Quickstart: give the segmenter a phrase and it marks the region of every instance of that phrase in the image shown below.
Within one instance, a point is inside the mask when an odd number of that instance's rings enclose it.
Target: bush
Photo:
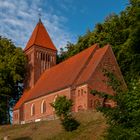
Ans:
[[[62,124],[65,130],[68,131],[72,131],[77,129],[80,124],[78,121],[73,118],[65,118],[62,120]]]

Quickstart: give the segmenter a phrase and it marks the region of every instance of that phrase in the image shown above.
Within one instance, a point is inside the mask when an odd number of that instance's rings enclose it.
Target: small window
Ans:
[[[83,94],[83,89],[81,89],[81,97]]]
[[[80,90],[78,90],[78,96],[80,96]]]
[[[41,113],[45,113],[46,111],[46,102],[43,100],[41,104]]]
[[[33,103],[31,106],[31,116],[35,115],[35,105]]]

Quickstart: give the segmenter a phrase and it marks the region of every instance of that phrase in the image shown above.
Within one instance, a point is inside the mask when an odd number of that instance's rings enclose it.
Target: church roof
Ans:
[[[36,45],[42,47],[43,47],[57,51],[57,50],[54,45],[48,33],[47,32],[47,31],[44,26],[42,22],[40,21],[39,21],[34,30],[32,33],[32,34],[24,50],[25,51],[27,50],[34,45]]]
[[[21,96],[19,100],[16,104],[13,109],[15,110],[21,107],[21,106],[26,100],[29,95],[29,92],[28,91],[24,91],[22,96]]]
[[[109,48],[112,48],[108,45],[104,46],[104,47],[97,50],[96,51],[96,52],[92,57],[86,67],[83,71],[82,73],[77,80],[75,84],[76,85],[77,85],[87,82],[93,74],[97,68],[100,62],[102,61],[103,57]]]
[[[99,48],[97,44],[96,44],[72,57],[57,65],[51,68],[46,70],[41,76],[33,88],[26,93],[25,98],[23,93],[23,95],[19,101],[21,103],[17,103],[14,108],[14,110],[19,108],[23,103],[28,101],[39,97],[44,96],[53,92],[57,91],[73,86],[79,85],[84,83],[87,82],[97,67],[109,47],[108,45],[102,48]],[[52,75],[56,75],[52,77]]]

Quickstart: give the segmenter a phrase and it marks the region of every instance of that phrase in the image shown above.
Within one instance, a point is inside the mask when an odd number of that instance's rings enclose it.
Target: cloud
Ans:
[[[57,48],[63,47],[66,45],[67,41],[71,41],[73,40],[71,32],[69,32],[67,28],[64,26],[67,21],[67,18],[61,15],[57,16],[55,12],[54,14],[54,10],[52,10],[53,12],[46,11],[46,10],[43,4],[43,0],[13,0],[0,0],[0,24],[1,22],[0,31],[0,35],[1,35],[10,39],[18,46],[20,46],[23,48],[25,47],[28,40],[35,26],[38,21],[38,12],[41,11],[42,15],[42,20],[54,43]],[[50,5],[48,9],[53,9],[53,6]],[[46,0],[46,4],[47,2],[49,0]],[[49,6],[49,1],[48,4]]]

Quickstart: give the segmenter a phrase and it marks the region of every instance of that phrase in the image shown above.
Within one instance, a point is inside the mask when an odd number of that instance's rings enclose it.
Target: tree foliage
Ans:
[[[56,115],[60,117],[60,119],[62,119],[66,117],[70,114],[72,106],[72,100],[67,99],[66,96],[61,96],[57,97],[55,102],[51,104],[52,106],[55,110]]]
[[[95,95],[97,95],[96,94],[102,98],[110,99],[114,101],[116,104],[116,106],[112,108],[109,108],[105,106],[101,106],[96,109],[104,113],[104,115],[107,119],[107,123],[108,123],[110,127],[108,129],[107,134],[105,138],[109,140],[133,140],[138,140],[140,137],[140,118],[139,120],[140,115],[140,78],[136,78],[139,79],[139,80],[133,80],[129,83],[128,88],[129,89],[125,89],[121,86],[121,82],[115,77],[113,73],[109,72],[106,71],[106,75],[108,78],[108,86],[111,86],[115,93],[114,95],[110,95],[106,93],[102,92],[95,91],[95,90],[90,93]]]
[[[10,113],[11,109],[15,103],[19,98],[22,92],[22,84],[25,74],[25,69],[26,59],[23,52],[21,48],[17,48],[11,41],[6,38],[4,38],[0,37],[0,124],[10,123]]]
[[[66,131],[71,131],[76,130],[79,125],[80,125],[78,121],[73,118],[71,114],[71,111],[73,104],[72,105],[72,100],[66,98],[66,96],[61,96],[57,97],[56,101],[50,105],[55,109],[55,112],[58,117],[60,117],[61,123]]]
[[[125,139],[130,140],[136,140],[140,139],[140,101],[140,81],[133,81],[131,84],[131,85],[127,91],[126,92],[122,92],[117,94],[116,97],[117,106],[115,108],[111,109],[106,109],[102,108],[102,110],[107,118],[109,122],[110,126],[108,130],[107,140],[108,139],[117,140],[121,140]]]

